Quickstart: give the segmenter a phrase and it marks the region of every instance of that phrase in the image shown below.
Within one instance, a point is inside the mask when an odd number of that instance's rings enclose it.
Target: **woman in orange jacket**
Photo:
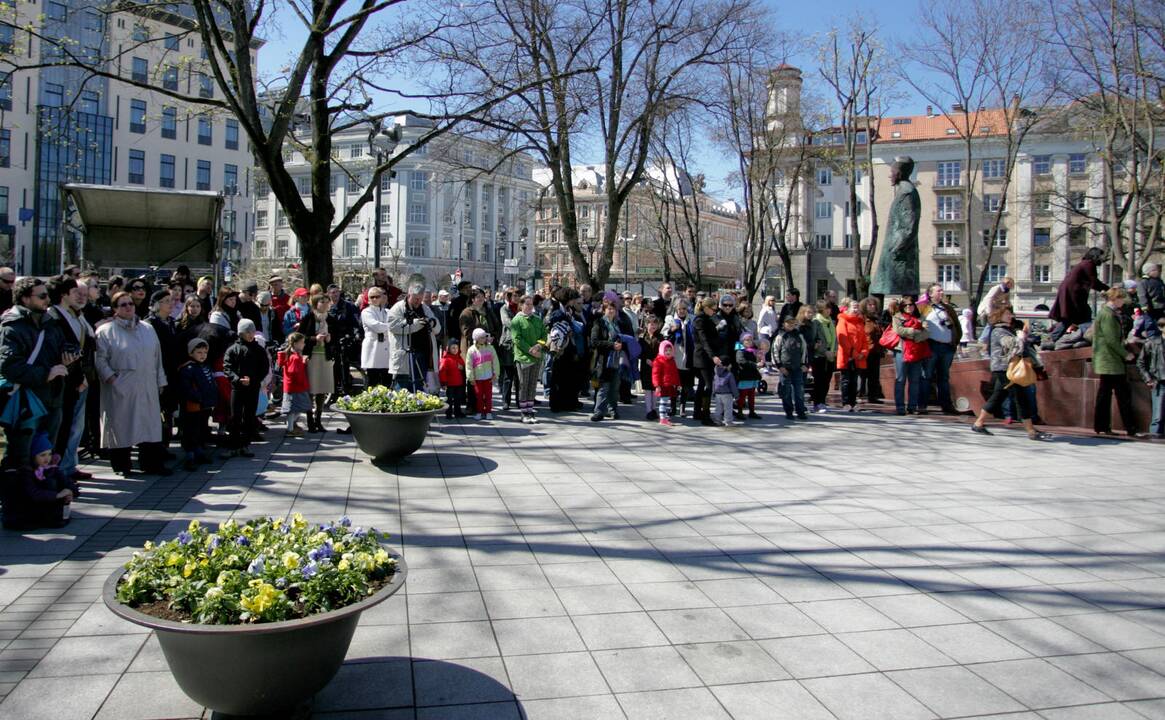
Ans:
[[[856,300],[845,299],[842,304],[846,311],[839,314],[836,327],[837,347],[837,367],[840,372],[842,403],[851,412],[856,411],[859,380],[860,373],[865,370],[870,349],[870,341],[859,304]]]

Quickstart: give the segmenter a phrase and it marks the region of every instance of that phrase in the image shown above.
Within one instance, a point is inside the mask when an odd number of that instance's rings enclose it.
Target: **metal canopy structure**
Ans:
[[[97,267],[134,267],[163,266],[175,263],[214,267],[219,251],[219,226],[223,202],[223,196],[217,192],[149,189],[88,184],[66,184],[61,187],[66,207],[74,208],[76,213],[70,220],[69,225],[80,225],[84,236],[81,255],[86,262]]]

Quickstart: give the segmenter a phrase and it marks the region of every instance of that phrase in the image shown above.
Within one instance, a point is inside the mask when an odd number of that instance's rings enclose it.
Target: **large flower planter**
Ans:
[[[392,554],[398,563],[390,583],[362,601],[340,609],[295,620],[247,625],[198,625],[165,620],[142,613],[118,602],[115,590],[125,570],[120,568],[109,577],[103,588],[103,601],[114,613],[127,620],[154,630],[171,672],[181,689],[193,700],[213,710],[230,715],[276,715],[294,708],[315,695],[329,683],[343,663],[361,613],[396,593],[405,584],[406,566],[400,555]]]
[[[422,447],[433,418],[436,414],[444,411],[447,405],[435,409],[408,413],[375,413],[357,412],[335,409],[343,414],[350,426],[358,447],[377,461],[386,461],[405,457],[415,452]]]

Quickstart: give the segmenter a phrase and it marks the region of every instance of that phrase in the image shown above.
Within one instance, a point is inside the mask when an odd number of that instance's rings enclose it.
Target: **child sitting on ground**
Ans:
[[[187,345],[189,360],[178,368],[179,385],[181,444],[185,454],[184,468],[189,471],[196,469],[199,464],[209,462],[208,439],[209,435],[208,422],[218,400],[218,390],[211,368],[206,362],[209,350],[208,341],[195,337]]]
[[[40,432],[33,437],[30,448],[31,466],[20,467],[6,482],[3,512],[3,528],[23,530],[64,527],[69,521],[72,501],[80,492],[77,483],[63,475],[59,468],[60,457],[53,454],[52,445],[46,433]]]
[[[465,360],[460,354],[460,347],[458,339],[450,339],[440,361],[438,378],[441,385],[445,388],[447,404],[446,418],[465,418],[464,408],[466,394],[466,373]]]
[[[675,350],[672,341],[664,340],[659,345],[658,353],[652,365],[652,381],[659,398],[659,421],[661,425],[668,426],[672,425],[670,418],[682,385],[675,358]]]
[[[725,365],[716,365],[713,381],[713,406],[712,411],[714,424],[727,427],[733,424],[732,419],[733,407],[738,394],[738,389],[736,381],[730,369]]]
[[[300,416],[310,411],[312,408],[306,364],[303,354],[306,338],[302,333],[294,332],[287,337],[287,350],[279,354],[283,374],[283,392],[288,409],[285,437],[295,438],[304,437],[304,429],[296,424]]]
[[[472,333],[473,344],[467,352],[466,363],[473,381],[478,413],[477,420],[496,419],[495,415],[492,411],[493,380],[500,374],[500,363],[496,352],[490,341],[489,333],[484,328],[476,328]]]

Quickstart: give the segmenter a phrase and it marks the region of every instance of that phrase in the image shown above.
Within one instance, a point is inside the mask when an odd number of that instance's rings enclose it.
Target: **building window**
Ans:
[[[232,195],[237,194],[238,188],[238,169],[237,165],[231,164],[224,164],[224,183],[223,190],[225,194]]]
[[[162,74],[162,85],[165,90],[178,91],[178,68],[174,66],[166,66]]]
[[[851,209],[849,201],[845,201],[845,217],[847,218],[851,217]],[[858,199],[857,204],[857,213],[859,217],[862,212],[862,201]]]
[[[1051,237],[1049,228],[1044,227],[1042,228],[1034,228],[1033,233],[1033,246],[1038,247],[1047,247],[1051,245]]]
[[[349,146],[349,158],[361,158],[364,154],[364,147],[361,143],[356,143]]]
[[[832,250],[832,234],[824,233],[826,234],[815,234],[815,248],[822,250]]]
[[[227,149],[237,150],[239,146],[239,128],[238,121],[234,119],[227,119],[225,125],[225,145]]]
[[[11,131],[8,129],[0,129],[0,166],[5,168],[10,167],[11,157]]]
[[[0,225],[8,225],[9,200],[9,188],[6,186],[0,186]]]
[[[1068,166],[1070,174],[1081,174],[1085,173],[1087,169],[1086,154],[1082,153],[1070,154],[1069,159]]]
[[[1078,213],[1084,213],[1088,211],[1088,195],[1084,192],[1072,192],[1070,195],[1069,200],[1072,210]]]
[[[961,161],[945,161],[937,163],[937,172],[936,187],[957,187],[961,185]]]
[[[159,185],[164,188],[175,188],[175,171],[176,163],[174,155],[164,154],[160,154],[160,160]]]
[[[44,99],[44,105],[51,107],[60,107],[64,105],[64,88],[61,84],[47,83],[42,84],[42,92]]]
[[[407,221],[410,223],[428,223],[428,207],[426,203],[422,202],[414,202],[410,204]]]
[[[427,173],[420,171],[410,171],[410,189],[421,191],[425,190],[427,185]]]
[[[346,181],[346,189],[349,194],[357,193],[362,191],[362,184],[358,175],[348,175]]]
[[[1033,206],[1037,212],[1049,212],[1053,210],[1052,197],[1050,193],[1038,193],[1033,196]]]
[[[99,33],[103,33],[104,29],[103,15],[92,9],[86,10],[84,21],[84,29]]]
[[[1002,212],[1004,205],[1003,198],[1000,193],[985,193],[983,196],[983,209],[988,212]]]
[[[0,109],[8,110],[12,110],[12,72],[0,74]],[[0,45],[0,54],[7,52]],[[3,33],[2,29],[0,29],[0,33]]]
[[[962,198],[955,195],[939,195],[936,199],[936,218],[940,220],[960,220],[962,213]]]
[[[356,257],[359,253],[359,237],[354,234],[349,234],[344,236],[343,257]]]
[[[145,42],[149,40],[149,29],[144,25],[139,23],[134,25],[132,32],[132,37],[134,41],[141,42]]]
[[[308,176],[296,176],[296,182],[298,193],[302,196],[306,196],[311,194],[311,178]]]
[[[81,113],[98,114],[100,109],[99,96],[97,92],[89,90],[85,90],[80,93],[78,101],[78,108]]]
[[[961,290],[961,266],[956,264],[941,264],[937,266],[938,272],[938,281],[946,291],[957,291]]]
[[[286,213],[281,209],[277,209],[276,213],[276,217],[277,227],[288,227],[288,219]]]
[[[277,237],[275,241],[275,247],[276,257],[284,258],[289,256],[289,239],[285,237]]]
[[[129,184],[144,184],[145,180],[145,154],[143,150],[129,150],[128,179]]]
[[[148,82],[148,77],[149,71],[148,66],[148,62],[145,58],[133,57],[132,62],[131,78],[134,82],[143,83]]]
[[[68,8],[64,3],[51,0],[45,4],[45,12],[47,19],[62,22],[66,22],[68,18]]]
[[[844,236],[844,249],[853,249],[853,235],[850,233],[846,233]]]
[[[938,234],[936,242],[936,254],[949,255],[958,254],[960,248],[959,235],[959,231],[955,229],[945,229]]]
[[[830,219],[833,215],[833,206],[831,202],[827,201],[815,201],[815,217],[818,219]]]
[[[268,224],[268,210],[264,209],[256,210],[255,215],[255,223],[257,228],[266,228]]]
[[[163,107],[161,118],[162,122],[161,133],[163,138],[172,139],[176,139],[177,117],[175,107]]]
[[[268,244],[266,240],[257,238],[255,241],[253,253],[254,257],[264,258],[268,257]]]
[[[993,245],[997,248],[1006,248],[1008,245],[1008,232],[1006,228],[999,228],[996,233],[995,239]],[[985,228],[982,232],[984,245],[986,247],[990,240],[990,230]]]
[[[147,111],[147,105],[144,100],[130,100],[130,133],[144,134],[146,130],[145,119]]]
[[[1049,284],[1052,282],[1051,277],[1051,265],[1033,265],[1033,282],[1040,284]]]
[[[381,174],[379,181],[381,192],[390,192],[391,172],[385,172]]]
[[[199,72],[199,98],[214,98],[214,87],[212,77],[204,72]]]
[[[382,224],[388,224],[391,220],[391,211],[390,206],[382,205],[380,209],[380,220]]]
[[[207,191],[211,189],[211,162],[206,160],[197,160],[196,189],[200,191]]]
[[[826,166],[817,168],[817,181],[819,185],[832,185],[832,169]]]
[[[167,33],[164,38],[164,46],[166,50],[177,51],[179,50],[180,39],[178,35]]]
[[[427,235],[419,234],[408,236],[407,249],[407,255],[410,257],[428,257],[428,252],[429,244]]]
[[[995,283],[1001,282],[1007,274],[1007,266],[1002,264],[993,264],[988,267],[988,282]]]
[[[1005,173],[1006,164],[1003,159],[988,159],[983,161],[982,168],[982,175],[984,179],[999,179],[1004,177]]]
[[[198,144],[208,146],[212,145],[213,137],[212,121],[203,115],[198,118],[198,127],[197,140]]]
[[[1052,161],[1050,155],[1038,155],[1033,157],[1033,173],[1036,175],[1047,175],[1051,173]]]

